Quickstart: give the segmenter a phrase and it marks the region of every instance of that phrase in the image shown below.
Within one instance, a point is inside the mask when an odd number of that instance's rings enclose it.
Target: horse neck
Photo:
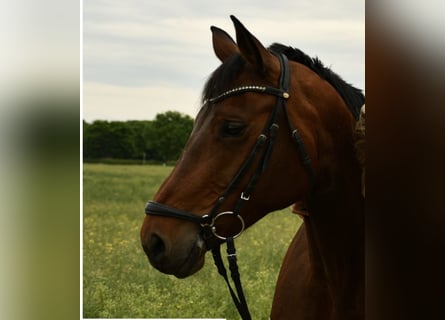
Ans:
[[[305,221],[312,265],[316,269],[320,270],[328,284],[329,289],[336,305],[344,310],[361,309],[363,305],[364,271],[364,203],[361,193],[360,185],[361,177],[361,170],[356,158],[352,143],[343,142],[342,149],[332,153],[324,162],[319,169],[321,179],[319,187],[312,195],[309,201],[309,216],[305,217]]]

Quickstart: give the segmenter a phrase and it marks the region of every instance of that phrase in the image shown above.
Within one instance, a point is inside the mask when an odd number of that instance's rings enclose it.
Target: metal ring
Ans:
[[[225,211],[227,212],[222,212],[216,215],[212,222],[212,227],[211,229],[214,236],[222,240],[227,240],[227,237],[224,237],[218,234],[217,235],[216,228],[214,225],[216,220],[220,217],[224,215],[230,215],[228,214],[234,215],[239,219],[241,223],[241,227],[240,232],[235,235],[231,237],[234,239],[240,236],[244,230],[245,228],[245,224],[243,219],[240,215],[236,215],[231,211]]]

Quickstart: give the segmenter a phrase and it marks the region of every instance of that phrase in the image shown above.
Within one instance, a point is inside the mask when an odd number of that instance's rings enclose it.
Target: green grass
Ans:
[[[191,277],[180,280],[172,276],[164,275],[150,266],[140,244],[139,231],[145,214],[144,207],[147,200],[151,199],[159,186],[173,167],[90,164],[85,164],[83,182],[83,314],[84,318],[217,318],[240,319],[224,282],[217,272],[210,255],[206,256],[206,264],[203,269]],[[246,231],[236,242],[241,277],[249,306],[253,319],[268,319],[276,281],[283,256],[300,223],[300,219],[286,209],[269,215]]]

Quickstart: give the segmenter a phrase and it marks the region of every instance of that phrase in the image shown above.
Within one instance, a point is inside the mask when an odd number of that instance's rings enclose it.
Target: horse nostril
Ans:
[[[153,234],[150,238],[149,245],[149,255],[153,258],[155,262],[159,263],[165,255],[166,248],[164,242],[157,234]]]

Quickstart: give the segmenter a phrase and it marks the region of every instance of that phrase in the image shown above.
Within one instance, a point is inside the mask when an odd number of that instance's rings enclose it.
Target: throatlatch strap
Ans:
[[[235,293],[230,284],[227,274],[227,272],[222,259],[220,250],[220,246],[218,246],[212,250],[212,254],[214,259],[214,262],[218,270],[218,272],[224,279],[228,287],[234,303],[240,315],[243,320],[250,320],[252,319],[249,311],[242,287],[240,276],[237,264],[236,251],[234,244],[234,240],[232,237],[228,237],[226,241],[227,241],[227,251],[229,264],[229,268],[231,272],[231,276],[235,286],[237,294]]]

